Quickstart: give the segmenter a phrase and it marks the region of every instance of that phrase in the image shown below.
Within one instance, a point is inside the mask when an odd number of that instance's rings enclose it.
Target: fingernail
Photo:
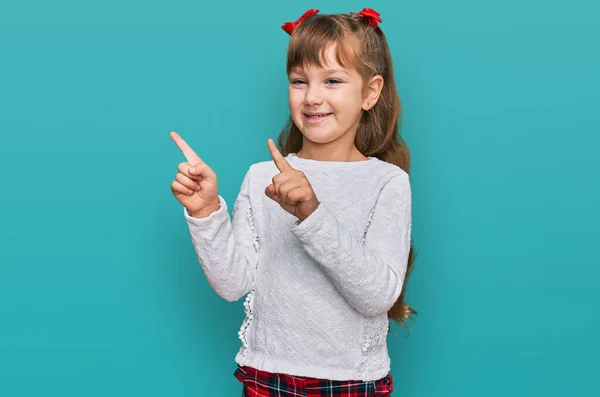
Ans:
[[[196,168],[195,170],[195,167],[191,167],[190,170],[190,172],[195,172]]]

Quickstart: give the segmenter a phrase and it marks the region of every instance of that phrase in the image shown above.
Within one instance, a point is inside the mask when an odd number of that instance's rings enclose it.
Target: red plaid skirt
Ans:
[[[244,366],[239,366],[233,375],[243,384],[242,397],[368,397],[381,397],[390,396],[393,389],[392,376],[388,374],[385,378],[374,381],[338,381],[295,376],[284,374],[271,373]]]

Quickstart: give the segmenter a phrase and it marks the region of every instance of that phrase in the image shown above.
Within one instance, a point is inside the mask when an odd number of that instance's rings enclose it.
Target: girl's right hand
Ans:
[[[202,218],[206,217],[220,208],[220,204],[218,194],[218,186],[216,173],[204,162],[199,157],[183,139],[175,132],[171,132],[170,136],[188,160],[179,164],[177,173],[174,180],[171,184],[171,189],[175,197],[188,211],[192,217]]]

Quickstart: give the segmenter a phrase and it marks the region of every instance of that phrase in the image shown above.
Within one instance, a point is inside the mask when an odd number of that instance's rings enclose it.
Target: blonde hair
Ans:
[[[377,158],[397,166],[408,173],[410,164],[410,152],[406,143],[402,140],[398,127],[401,114],[401,105],[394,80],[391,56],[386,38],[380,28],[374,28],[364,19],[356,14],[332,14],[328,15],[316,15],[306,19],[294,30],[289,43],[287,59],[287,69],[288,75],[295,67],[316,66],[324,66],[326,49],[334,46],[338,63],[344,67],[354,67],[365,81],[374,76],[379,75],[383,77],[384,85],[377,104],[367,111],[363,111],[355,139],[355,145],[364,156]],[[402,292],[396,302],[388,312],[388,317],[402,325],[406,325],[405,319],[410,319],[418,313],[404,302],[407,281],[412,271],[416,255],[411,244]],[[303,135],[290,117],[277,142],[284,156],[290,153],[297,153],[302,147]]]

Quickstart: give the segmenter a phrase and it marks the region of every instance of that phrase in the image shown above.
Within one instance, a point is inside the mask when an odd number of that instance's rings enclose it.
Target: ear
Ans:
[[[370,110],[377,102],[380,96],[384,83],[383,76],[377,75],[370,78],[365,85],[364,90],[364,98],[362,106],[362,109],[366,110]]]

